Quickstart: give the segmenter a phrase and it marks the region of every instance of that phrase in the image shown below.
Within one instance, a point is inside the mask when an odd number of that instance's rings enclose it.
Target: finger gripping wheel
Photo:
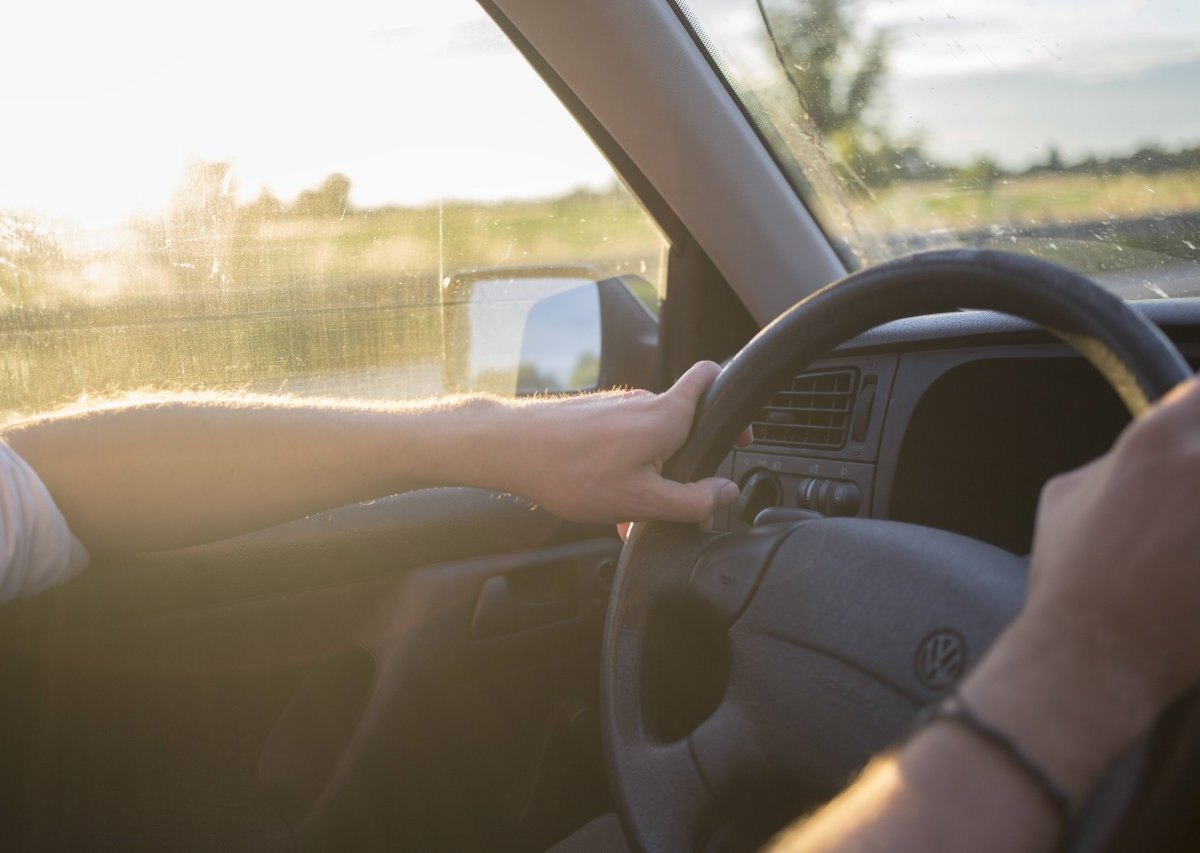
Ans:
[[[618,568],[605,630],[603,719],[606,755],[622,822],[633,846],[647,851],[686,850],[701,844],[723,819],[726,794],[752,786],[756,778],[810,775],[807,788],[819,791],[896,735],[897,722],[937,695],[910,681],[911,655],[890,650],[916,648],[926,627],[966,611],[979,632],[963,639],[976,658],[1020,605],[1025,577],[1021,560],[984,544],[925,528],[856,519],[814,522],[782,530],[740,569],[730,568],[731,585],[750,582],[736,572],[751,572],[756,593],[724,631],[729,671],[723,694],[685,736],[664,737],[654,729],[647,656],[652,622],[679,603],[695,602],[693,572],[705,550],[694,527],[661,523],[637,526]],[[1191,373],[1184,359],[1160,331],[1116,297],[1076,273],[1038,259],[998,252],[966,250],[918,254],[852,274],[801,301],[760,333],[726,365],[700,404],[692,434],[664,470],[684,482],[711,476],[748,421],[798,372],[845,341],[891,320],[964,309],[995,310],[1037,323],[1072,345],[1102,373],[1135,416]],[[869,629],[855,623],[839,601],[870,609]],[[891,583],[904,594],[885,594]]]

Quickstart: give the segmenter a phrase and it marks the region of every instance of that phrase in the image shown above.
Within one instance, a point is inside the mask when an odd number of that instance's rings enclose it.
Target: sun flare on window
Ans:
[[[658,289],[664,238],[570,115],[481,8],[470,0],[427,3],[354,0],[327,5],[220,0],[182,12],[175,4],[128,0],[105,4],[49,1],[6,10],[8,38],[0,55],[0,112],[6,131],[0,135],[0,414],[41,409],[86,396],[152,388],[247,388],[260,391],[381,397],[426,396],[444,388],[441,287],[456,271],[558,265],[594,269],[597,275],[636,274],[650,295]]]
[[[6,130],[0,149],[0,208],[66,218],[86,226],[116,225],[131,214],[162,211],[192,161],[229,163],[234,197],[243,203],[265,193],[289,202],[333,172],[350,176],[354,201],[361,206],[420,203],[442,198],[498,199],[547,195],[581,185],[601,186],[609,179],[603,159],[573,138],[576,128],[543,86],[524,85],[534,74],[474,4],[460,0],[430,4],[351,1],[320,10],[315,4],[217,2],[183,15],[171,5],[130,0],[100,5],[77,2],[21,4],[5,13],[22,38],[7,40],[0,57],[0,79],[14,81],[0,95]],[[534,156],[527,143],[529,133],[562,141],[559,158]],[[529,132],[513,132],[518,120]]]

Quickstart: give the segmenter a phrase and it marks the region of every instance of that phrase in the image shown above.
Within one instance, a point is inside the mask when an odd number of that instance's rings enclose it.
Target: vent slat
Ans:
[[[858,375],[854,368],[804,373],[795,377],[789,385],[777,392],[753,423],[755,443],[828,450],[842,448],[848,439],[850,414],[854,404]]]
[[[802,413],[806,416],[819,416],[827,418],[845,418],[850,412],[842,410],[812,409],[801,406],[784,407],[780,406],[774,406],[763,409],[763,413],[767,415],[774,413],[792,415],[798,413]]]
[[[807,431],[825,432],[835,434],[844,431],[845,426],[823,426],[807,424],[803,425],[793,424],[779,424],[765,423],[764,425],[769,428],[774,429],[784,428],[785,429],[797,429]]]

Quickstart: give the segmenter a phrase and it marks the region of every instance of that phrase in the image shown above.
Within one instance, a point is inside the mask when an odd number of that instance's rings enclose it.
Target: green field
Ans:
[[[448,204],[442,207],[353,211],[338,219],[257,218],[235,210],[219,223],[132,223],[100,251],[82,249],[65,240],[52,253],[26,254],[21,267],[0,266],[0,408],[0,414],[39,411],[77,400],[140,390],[219,388],[290,391],[326,386],[304,381],[332,375],[360,376],[442,359],[440,278],[464,269],[572,264],[593,265],[600,275],[637,274],[657,285],[664,243],[656,227],[625,192],[577,193],[560,199],[509,204]],[[370,393],[429,393],[426,384],[413,391],[400,382]]]
[[[1082,174],[1046,174],[998,179],[984,188],[953,180],[901,182],[853,204],[851,213],[865,230],[881,234],[898,231],[925,232],[942,229],[963,230],[998,225],[1022,226],[1037,223],[1083,222],[1140,218],[1155,215],[1200,211],[1200,172],[1178,172],[1153,175],[1128,174],[1113,176]]]
[[[0,417],[136,390],[219,388],[310,393],[343,391],[320,380],[327,377],[402,376],[408,367],[436,365],[442,357],[440,280],[462,269],[588,263],[604,274],[637,274],[659,287],[664,243],[661,233],[626,192],[618,189],[602,193],[580,192],[556,199],[499,204],[449,203],[441,207],[349,211],[339,218],[304,218],[282,214],[267,216],[232,206],[198,217],[132,222],[98,244],[69,233],[22,231],[0,215]],[[956,179],[895,184],[871,197],[849,197],[842,213],[853,220],[867,257],[886,256],[895,235],[941,235],[1062,223],[1113,222],[1200,211],[1200,172],[1151,175],[1069,174],[998,178],[988,186],[970,186]],[[1088,270],[1088,264],[1140,263],[1148,247],[1161,256],[1197,259],[1191,234],[1165,237],[1179,246],[1077,240],[1056,259]],[[401,378],[369,394],[429,393],[429,383],[408,387]]]

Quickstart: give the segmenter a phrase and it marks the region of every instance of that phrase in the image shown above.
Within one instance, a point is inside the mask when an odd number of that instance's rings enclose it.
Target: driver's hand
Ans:
[[[1051,480],[1044,489],[1037,522],[1028,603],[1023,618],[1052,624],[1060,642],[1075,643],[1094,665],[1118,669],[1136,680],[1138,689],[1155,709],[1161,708],[1200,677],[1200,534],[1196,510],[1200,489],[1200,382],[1193,380],[1179,386],[1156,407],[1128,427],[1108,454],[1080,469]]]
[[[735,441],[735,446],[740,447],[745,447],[749,445],[753,442],[753,432],[751,427],[747,426],[739,435]],[[622,542],[627,541],[633,522],[627,521],[617,523],[616,527],[618,535]],[[709,520],[707,517],[704,522]]]
[[[660,520],[701,523],[707,521],[715,511],[734,502],[740,493],[735,483],[715,476],[684,485],[660,476],[664,462],[680,448],[689,434],[698,402],[721,369],[714,362],[700,362],[688,370],[672,387],[660,395],[641,390],[609,392],[550,400],[539,400],[521,405],[513,441],[524,470],[513,472],[514,491],[529,497],[553,513],[568,520],[613,523],[635,520]]]
[[[1200,531],[1196,517],[1196,499],[1200,492],[1200,384],[1195,379],[1178,387],[1156,407],[1128,427],[1108,454],[1080,469],[1051,480],[1044,489],[1037,519],[1028,597],[1024,608],[960,689],[977,712],[1019,741],[1065,789],[1082,797],[1108,761],[1148,727],[1160,710],[1200,678]]]

